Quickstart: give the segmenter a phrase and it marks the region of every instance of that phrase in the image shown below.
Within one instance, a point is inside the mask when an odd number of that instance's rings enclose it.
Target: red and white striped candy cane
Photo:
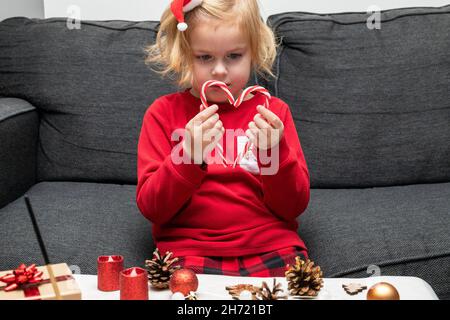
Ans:
[[[263,87],[256,85],[255,86],[251,86],[245,89],[239,97],[235,102],[235,107],[238,107],[244,100],[247,95],[253,92],[259,92],[265,95],[265,101],[264,105],[268,110],[269,108],[269,101],[271,97],[270,92],[269,94],[268,90]],[[248,140],[244,148],[240,154],[239,153],[233,164],[233,168],[237,165],[238,161],[239,161],[248,153],[246,152],[251,152],[253,145],[254,144],[249,141]]]
[[[212,86],[216,86],[222,89],[225,93],[230,104],[237,108],[241,105],[247,95],[253,92],[259,92],[265,95],[266,99],[265,100],[264,106],[269,109],[269,101],[271,96],[267,89],[263,87],[257,85],[248,87],[249,88],[244,89],[240,96],[235,100],[227,85],[223,82],[214,80],[209,80],[204,83],[201,90],[200,97],[202,104],[200,107],[200,112],[208,107],[209,107],[206,96],[206,89]],[[237,163],[246,153],[252,149],[253,144],[248,141],[244,148],[235,160],[233,164],[233,169]],[[224,166],[228,166],[228,162],[223,155],[223,150],[222,145],[218,144],[219,151],[218,153],[222,160]]]
[[[237,108],[244,100],[247,95],[254,92],[259,92],[265,95],[266,97],[265,104],[263,105],[267,108],[269,108],[269,100],[271,97],[270,92],[269,94],[268,90],[263,87],[256,85],[247,88],[243,90],[243,91],[239,97],[234,103],[235,107]]]
[[[200,97],[202,104],[200,107],[200,111],[202,111],[208,107],[209,107],[206,96],[206,91],[208,88],[212,86],[216,86],[222,89],[225,93],[230,104],[234,105],[235,101],[235,100],[227,85],[223,82],[214,80],[207,80],[202,86]]]
[[[206,89],[207,89],[212,86],[216,86],[222,89],[225,93],[230,104],[234,105],[234,98],[232,94],[229,90],[227,85],[223,82],[214,80],[207,80],[202,86],[200,97],[202,103],[200,107],[200,111],[202,111],[208,107],[209,107],[206,96]],[[222,164],[227,168],[228,162],[226,159],[223,154],[223,149],[221,145],[217,143],[217,146],[219,150],[218,154],[222,160]]]

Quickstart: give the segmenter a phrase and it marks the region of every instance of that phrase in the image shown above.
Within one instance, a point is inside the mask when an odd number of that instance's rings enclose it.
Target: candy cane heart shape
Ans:
[[[257,85],[248,87],[249,88],[244,89],[240,96],[235,100],[227,85],[223,82],[215,80],[210,80],[205,82],[202,86],[200,94],[200,98],[202,103],[200,107],[200,112],[210,106],[209,105],[206,96],[206,90],[211,87],[214,86],[218,87],[223,90],[230,104],[236,108],[238,108],[242,103],[247,95],[254,92],[258,92],[265,95],[265,101],[264,105],[268,110],[271,96],[267,89]],[[248,141],[244,148],[235,160],[232,166],[235,167],[238,162],[245,154],[253,148],[253,144]],[[225,167],[228,165],[228,161],[226,159],[223,155],[223,149],[221,145],[217,144],[219,151],[218,153]]]

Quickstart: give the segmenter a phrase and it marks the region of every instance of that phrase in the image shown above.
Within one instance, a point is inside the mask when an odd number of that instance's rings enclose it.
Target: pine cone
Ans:
[[[285,299],[288,297],[285,295],[280,294],[283,293],[282,284],[280,283],[276,284],[276,280],[274,277],[273,281],[273,285],[271,290],[265,281],[262,282],[262,286],[261,290],[257,293],[257,296],[258,300],[272,300]]]
[[[288,266],[288,269],[285,273],[286,278],[288,283],[288,288],[291,295],[308,296],[317,296],[320,290],[323,286],[323,273],[319,266],[314,266],[314,262],[308,259],[306,262],[297,256],[295,259],[296,261],[294,266]]]
[[[170,278],[172,274],[175,270],[180,269],[180,266],[174,266],[173,264],[177,262],[178,258],[170,259],[173,254],[172,252],[168,252],[163,256],[161,256],[158,249],[156,249],[153,254],[155,256],[150,260],[145,261],[146,268],[148,272],[148,278],[152,286],[156,288],[161,289],[168,288]]]

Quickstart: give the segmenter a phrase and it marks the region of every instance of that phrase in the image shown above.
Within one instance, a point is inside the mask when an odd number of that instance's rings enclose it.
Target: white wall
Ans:
[[[70,5],[76,5],[80,8],[81,20],[132,20],[136,21],[147,20],[159,20],[163,11],[169,4],[170,0],[68,0],[44,0],[45,6],[45,17],[59,17],[68,15],[68,9]],[[368,7],[372,5],[378,6],[381,10],[406,7],[425,6],[436,7],[445,5],[450,3],[450,0],[348,0],[344,1],[328,0],[302,1],[296,0],[259,0],[261,6],[262,16],[265,18],[270,15],[276,13],[290,11],[302,11],[320,13],[326,13],[356,11],[366,12]]]
[[[31,18],[44,18],[44,7],[43,0],[0,0],[0,21],[10,17],[19,16],[23,16]]]
[[[65,17],[69,15],[68,8],[72,5],[77,5],[81,10],[81,18],[85,20],[132,20],[136,21],[147,20],[158,20],[166,6],[170,3],[170,0],[0,0],[0,21],[6,18],[16,16],[24,16],[32,18],[36,18]],[[394,8],[421,6],[427,6],[436,7],[445,5],[450,3],[450,0],[348,0],[344,1],[328,0],[302,1],[296,0],[259,0],[263,17],[266,18],[270,15],[276,13],[290,11],[301,11],[321,13],[326,13],[356,11],[361,11],[365,12],[370,5],[376,5],[382,10]]]

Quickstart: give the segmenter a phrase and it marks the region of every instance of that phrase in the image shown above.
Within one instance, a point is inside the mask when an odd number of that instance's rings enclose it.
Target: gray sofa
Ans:
[[[408,8],[381,12],[381,30],[366,27],[367,13],[316,14],[295,12],[272,15],[268,21],[282,40],[274,70],[279,78],[267,81],[254,76],[252,81],[263,85],[290,105],[311,175],[311,200],[308,208],[299,218],[299,232],[309,248],[311,257],[323,268],[326,277],[368,277],[368,270],[379,270],[382,275],[417,276],[427,281],[442,300],[450,297],[450,39],[450,6],[438,8]],[[144,112],[156,97],[178,90],[167,80],[162,80],[144,64],[144,47],[154,41],[158,22],[104,21],[83,21],[79,30],[66,28],[66,20],[57,18],[41,20],[16,17],[0,22],[0,270],[15,268],[20,262],[43,264],[23,198],[24,193],[30,197],[52,261],[78,266],[83,274],[96,274],[96,257],[106,254],[122,254],[125,258],[125,266],[142,266],[154,249],[150,223],[140,215],[135,202],[137,141]]]

